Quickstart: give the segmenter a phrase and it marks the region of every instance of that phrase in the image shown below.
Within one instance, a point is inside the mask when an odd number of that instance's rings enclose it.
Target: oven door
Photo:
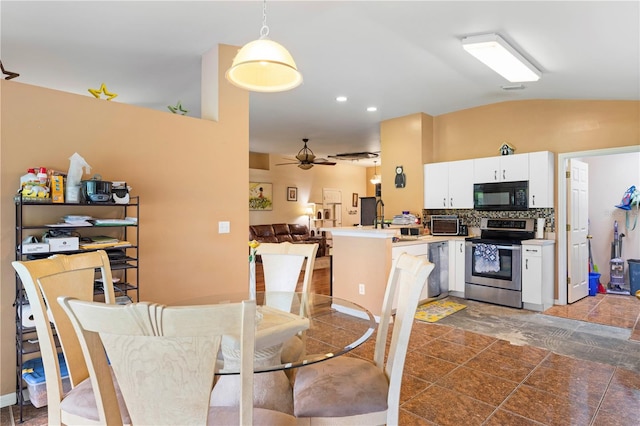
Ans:
[[[491,243],[483,243],[481,241],[466,241],[465,268],[465,281],[469,283],[520,291],[521,289],[521,245],[506,243],[502,244],[493,242]]]

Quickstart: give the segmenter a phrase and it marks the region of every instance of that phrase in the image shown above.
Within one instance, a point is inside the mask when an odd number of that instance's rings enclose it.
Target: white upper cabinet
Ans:
[[[441,163],[430,163],[424,165],[424,207],[428,209],[442,209],[447,207],[448,192],[449,188],[448,177],[449,164],[446,161]]]
[[[517,154],[511,155],[474,159],[474,183],[485,183],[509,181],[524,181],[529,179],[529,154]]]
[[[548,151],[537,152],[529,153],[529,208],[550,208],[554,207],[554,154]]]
[[[474,160],[462,160],[450,162],[432,163],[424,164],[424,208],[428,209],[461,208],[473,208],[473,176]]]

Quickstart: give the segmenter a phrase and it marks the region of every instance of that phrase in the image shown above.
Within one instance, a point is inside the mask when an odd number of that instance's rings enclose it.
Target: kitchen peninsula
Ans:
[[[393,237],[401,237],[399,228],[374,229],[373,227],[344,227],[324,229],[331,232],[333,240],[333,296],[350,300],[368,309],[377,319],[380,314],[386,285],[393,259],[403,251],[418,256],[422,255],[427,256],[429,244],[450,241],[464,243],[464,237],[457,237],[445,236],[441,237],[428,235],[405,239],[395,242]],[[435,265],[444,267],[445,278],[450,282],[456,281],[450,271],[456,272],[454,257],[448,265]],[[453,253],[454,244],[448,252]],[[463,263],[460,271],[464,271]],[[461,277],[464,282],[464,272]]]

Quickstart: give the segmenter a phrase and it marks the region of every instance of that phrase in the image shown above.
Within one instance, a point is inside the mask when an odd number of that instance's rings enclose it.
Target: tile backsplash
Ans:
[[[461,219],[462,223],[467,225],[470,228],[479,228],[480,224],[480,219],[485,217],[490,218],[545,218],[545,232],[554,234],[555,230],[554,208],[539,208],[537,209],[531,209],[524,211],[479,211],[471,209],[427,209],[423,210],[423,223],[429,224],[431,215],[456,215]]]

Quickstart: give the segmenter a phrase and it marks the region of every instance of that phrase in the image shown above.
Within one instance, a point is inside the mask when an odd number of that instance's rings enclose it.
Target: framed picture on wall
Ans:
[[[297,201],[297,187],[287,187],[287,201]]]
[[[356,193],[352,193],[352,207],[358,207],[358,194]]]
[[[249,211],[268,211],[273,210],[273,204],[272,185],[271,183],[257,182],[250,182],[249,193]]]

